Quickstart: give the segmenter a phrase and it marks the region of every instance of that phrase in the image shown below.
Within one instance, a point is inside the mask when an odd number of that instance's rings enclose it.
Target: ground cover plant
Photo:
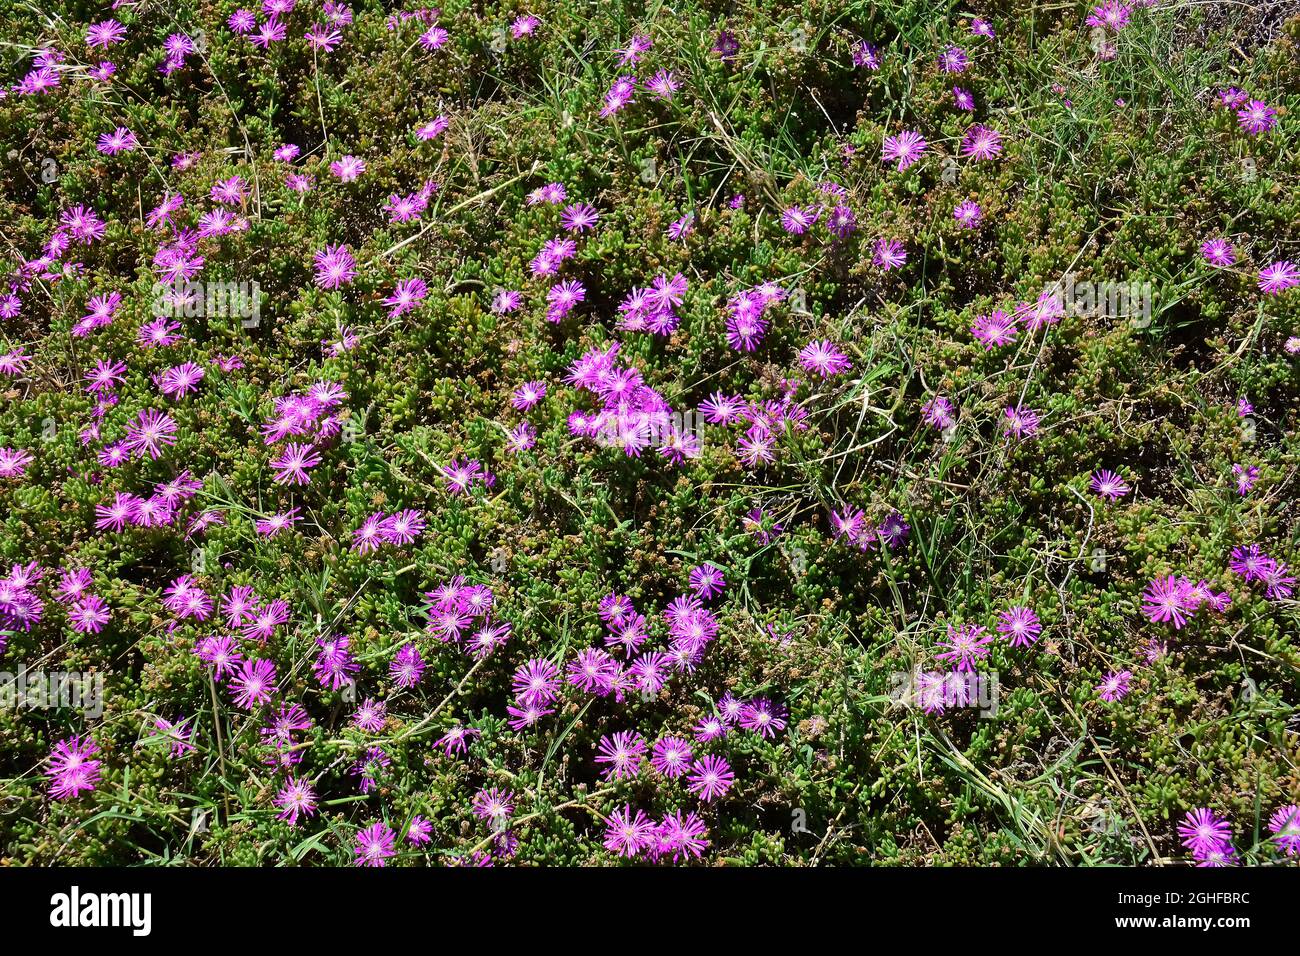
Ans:
[[[1291,4],[934,2],[456,2],[433,8],[371,1],[0,2],[0,498],[0,861],[7,864],[334,865],[1286,865],[1300,855],[1295,573],[1300,345],[1300,18]]]

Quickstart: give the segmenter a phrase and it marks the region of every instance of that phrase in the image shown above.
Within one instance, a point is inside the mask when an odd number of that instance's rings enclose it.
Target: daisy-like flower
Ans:
[[[381,533],[385,541],[391,544],[399,545],[406,545],[414,542],[425,529],[426,523],[422,512],[412,509],[404,509],[393,513],[382,522]]]
[[[684,818],[680,810],[666,815],[656,830],[656,844],[653,849],[654,855],[671,857],[675,861],[687,857],[700,858],[709,845],[707,828],[696,814],[688,813]]]
[[[1005,420],[1003,434],[1008,437],[1022,439],[1034,436],[1040,429],[1040,417],[1035,410],[1021,406],[1004,408],[1004,416]]]
[[[937,395],[922,406],[921,411],[925,423],[936,429],[943,430],[952,426],[956,423],[955,408],[950,400],[944,396]]]
[[[604,95],[602,107],[598,114],[603,118],[607,118],[619,112],[632,101],[636,86],[636,79],[632,76],[625,75],[617,78]]]
[[[352,182],[359,178],[367,169],[366,163],[359,158],[351,155],[346,155],[331,163],[329,169],[331,175],[345,183]]]
[[[1116,32],[1120,31],[1129,23],[1131,8],[1118,0],[1105,0],[1107,1],[1092,9],[1085,21],[1087,26],[1107,28]]]
[[[482,733],[478,730],[457,723],[451,727],[435,742],[434,746],[442,747],[445,755],[449,757],[456,753],[464,754],[470,741]]]
[[[1259,476],[1259,468],[1255,466],[1243,466],[1239,464],[1233,464],[1232,471],[1238,495],[1244,496],[1248,494],[1254,486]]]
[[[104,134],[99,137],[97,145],[98,151],[106,155],[114,155],[121,152],[131,151],[139,148],[139,142],[134,133],[124,127],[117,127],[112,133]]]
[[[519,410],[526,410],[531,408],[543,399],[547,393],[547,385],[541,381],[531,381],[525,383],[514,391],[511,402],[513,407]]]
[[[314,254],[314,260],[316,271],[315,281],[317,286],[326,289],[337,289],[351,282],[357,275],[356,262],[345,245],[331,245]]]
[[[176,422],[169,416],[156,410],[150,409],[139,413],[137,417],[127,428],[125,444],[135,458],[147,456],[155,460],[161,457],[163,448],[175,445]]]
[[[978,161],[993,159],[1002,152],[1001,134],[995,129],[979,124],[974,124],[968,129],[963,138],[960,149],[961,153]]]
[[[816,340],[811,342],[799,352],[799,362],[804,369],[824,379],[847,372],[852,366],[851,360],[835,345],[827,340]]]
[[[885,136],[882,155],[885,162],[897,162],[897,170],[902,171],[917,162],[925,151],[928,145],[927,141],[918,133],[913,131],[903,131],[898,136]]]
[[[126,36],[126,27],[118,21],[112,19],[92,24],[87,28],[85,39],[87,46],[94,48],[103,48],[120,43]]]
[[[765,698],[758,698],[741,706],[738,715],[738,722],[742,728],[766,738],[771,738],[786,727],[782,709]]]
[[[63,740],[56,744],[49,755],[46,773],[50,780],[49,789],[50,795],[57,800],[74,798],[85,792],[93,791],[100,780],[100,761],[92,758],[100,751],[94,739],[88,735],[77,735]]]
[[[820,209],[815,207],[807,208],[792,205],[784,210],[780,218],[782,228],[788,233],[796,235],[802,235],[816,222],[820,214]]]
[[[1181,629],[1187,622],[1191,612],[1195,611],[1195,605],[1189,606],[1189,592],[1192,584],[1187,579],[1172,575],[1154,578],[1148,585],[1142,596],[1142,612],[1153,623],[1172,623],[1175,629]]]
[[[1267,826],[1278,849],[1288,856],[1300,856],[1300,806],[1292,804],[1280,808],[1273,813]]]
[[[383,822],[377,822],[359,831],[356,835],[354,853],[354,866],[382,867],[387,865],[387,860],[395,855],[394,844],[396,833]]]
[[[296,826],[300,816],[308,817],[314,814],[317,808],[317,801],[315,792],[310,781],[290,775],[286,779],[273,802],[280,810],[276,818],[287,822],[292,826]]]
[[[421,278],[409,278],[398,282],[392,294],[383,300],[383,304],[389,307],[389,318],[396,318],[416,308],[424,299],[427,293],[427,285]]]
[[[518,17],[512,21],[510,26],[511,34],[514,39],[521,39],[527,37],[532,36],[536,29],[540,24],[539,18],[530,14],[526,14]]]
[[[702,564],[692,569],[689,575],[689,582],[691,590],[699,597],[706,600],[722,593],[726,585],[723,570],[715,565],[711,564]]]
[[[873,246],[873,264],[885,271],[902,267],[907,262],[907,253],[903,243],[898,240],[882,239],[876,241]]]
[[[1102,700],[1108,703],[1118,701],[1129,693],[1132,674],[1128,669],[1118,672],[1111,670],[1095,688]]]
[[[972,200],[965,200],[955,207],[953,214],[954,218],[963,228],[974,229],[982,219],[982,208]]]
[[[622,731],[614,734],[612,738],[607,735],[602,737],[598,749],[597,763],[607,765],[603,772],[605,779],[617,780],[637,777],[646,747],[643,736],[634,731]]]
[[[1016,317],[998,308],[989,314],[978,316],[971,327],[972,335],[985,346],[986,351],[998,347],[1009,344],[1016,339],[1018,333]]]
[[[1223,238],[1214,238],[1204,242],[1201,247],[1202,256],[1205,262],[1214,267],[1223,268],[1232,266],[1236,261],[1235,252],[1230,242]]]
[[[992,636],[987,634],[985,627],[974,624],[967,624],[959,627],[949,624],[944,640],[940,641],[938,647],[943,648],[942,652],[936,654],[937,659],[952,662],[954,670],[967,671],[974,671],[977,662],[987,657],[990,651],[989,645],[992,641]]]
[[[495,787],[478,791],[473,799],[471,807],[474,814],[497,830],[504,829],[514,809],[515,795],[509,791],[503,791]]]
[[[447,42],[449,38],[449,32],[444,28],[435,24],[419,36],[419,42],[426,50],[435,51],[443,47]]]
[[[271,462],[271,466],[275,473],[272,480],[277,484],[303,485],[311,483],[307,473],[308,469],[320,464],[322,459],[316,452],[313,444],[288,443],[278,458]]]
[[[854,67],[877,71],[880,67],[880,59],[878,49],[868,41],[861,39],[854,43],[851,49],[851,56]]]
[[[696,794],[705,802],[712,802],[726,794],[733,785],[735,778],[729,764],[724,758],[714,755],[707,755],[694,761],[687,779],[687,787],[691,792]]]
[[[32,458],[31,454],[25,450],[8,447],[0,447],[0,478],[16,478],[21,477],[25,474],[27,465],[31,462]]]
[[[1277,124],[1277,111],[1262,101],[1252,99],[1241,107],[1237,112],[1238,122],[1242,129],[1253,135],[1259,135],[1269,131]]]
[[[1130,492],[1130,487],[1120,476],[1111,471],[1102,469],[1096,472],[1091,476],[1090,487],[1093,492],[1112,501],[1117,500]]]
[[[378,733],[382,731],[387,719],[385,703],[368,698],[359,705],[352,718],[353,725],[359,729],[371,733]]]
[[[1195,854],[1203,854],[1227,844],[1231,838],[1231,826],[1208,808],[1198,808],[1187,812],[1183,823],[1178,824],[1177,830],[1185,846]]]
[[[533,658],[516,669],[512,681],[513,690],[517,699],[525,705],[538,706],[545,706],[555,699],[559,692],[560,678],[559,668],[552,662],[543,658]]]
[[[656,840],[656,827],[640,808],[634,814],[630,805],[625,805],[623,809],[612,812],[606,819],[606,832],[603,843],[606,848],[612,852],[628,858],[636,856],[652,847]]]
[[[234,700],[237,706],[250,711],[270,701],[271,696],[275,689],[276,676],[274,664],[270,661],[258,659],[250,659],[243,662],[237,675],[231,678],[230,684],[235,693]]]
[[[1013,647],[1028,647],[1037,641],[1042,629],[1036,613],[1028,607],[1016,606],[1000,613],[996,630],[1007,637]]]
[[[1258,285],[1261,291],[1270,295],[1278,294],[1300,284],[1300,269],[1293,262],[1283,260],[1271,264],[1260,270],[1258,277]]]
[[[950,45],[941,52],[937,62],[944,72],[959,73],[964,72],[969,63],[968,55],[961,47]]]
[[[68,611],[68,620],[78,633],[98,634],[110,619],[110,612],[104,600],[99,596],[92,594],[88,594],[73,602]]]
[[[691,747],[687,741],[678,737],[668,736],[657,741],[652,749],[651,766],[659,773],[670,779],[675,779],[687,773],[693,757]]]
[[[645,82],[645,88],[659,99],[666,101],[671,101],[674,95],[681,86],[681,82],[672,71],[661,69],[654,74],[651,79]]]
[[[581,232],[594,228],[599,219],[599,214],[593,205],[585,203],[577,203],[569,205],[562,213],[560,220],[561,226],[569,232]]]
[[[958,109],[968,112],[974,111],[975,107],[975,101],[973,96],[969,91],[959,87],[953,87],[952,91],[954,102]]]

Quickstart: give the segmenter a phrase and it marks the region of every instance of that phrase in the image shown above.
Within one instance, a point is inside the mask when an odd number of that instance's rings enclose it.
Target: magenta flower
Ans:
[[[1260,270],[1258,278],[1259,289],[1266,294],[1274,295],[1291,288],[1300,285],[1300,269],[1293,263],[1285,260],[1273,263]]]
[[[310,781],[301,779],[291,775],[286,778],[273,803],[281,810],[276,817],[296,827],[300,816],[311,816],[316,812],[317,806],[316,794]]]
[[[135,421],[128,425],[126,436],[126,446],[134,457],[149,457],[156,460],[161,456],[163,447],[175,445],[176,422],[167,414],[151,409],[139,413]]]
[[[1224,268],[1232,266],[1236,261],[1236,255],[1230,242],[1222,238],[1216,238],[1205,241],[1200,248],[1204,261],[1215,267]]]
[[[276,675],[275,668],[272,662],[259,659],[243,661],[238,674],[231,679],[231,687],[235,692],[234,703],[245,710],[253,710],[257,707],[269,702],[275,689]]]
[[[962,154],[977,160],[988,160],[996,157],[1002,151],[1001,134],[994,129],[980,124],[975,124],[969,128],[963,138],[960,150]]]
[[[799,352],[799,364],[807,371],[817,375],[823,379],[849,371],[852,367],[851,360],[835,345],[827,340],[816,340],[811,342]]]
[[[1118,672],[1111,670],[1095,688],[1102,700],[1108,703],[1118,701],[1129,693],[1132,674],[1128,669]]]
[[[742,728],[766,738],[772,738],[787,726],[783,710],[765,698],[757,698],[739,708],[738,721]]]
[[[1186,813],[1184,822],[1178,825],[1177,830],[1185,846],[1195,854],[1202,855],[1227,844],[1231,838],[1231,826],[1208,808],[1199,808]]]
[[[1018,439],[1022,439],[1034,436],[1040,429],[1040,419],[1038,413],[1032,409],[1021,406],[1004,408],[1004,416],[1005,420],[1003,434]]]
[[[338,160],[331,163],[329,167],[330,173],[342,182],[353,182],[366,171],[367,167],[364,161],[352,155],[345,155]]]
[[[1262,101],[1253,99],[1241,106],[1237,112],[1238,122],[1242,129],[1253,135],[1257,135],[1270,131],[1277,123],[1277,111]]]
[[[1130,492],[1130,487],[1121,477],[1112,471],[1100,470],[1093,474],[1090,483],[1091,490],[1095,493],[1112,501],[1117,500]]]
[[[1032,645],[1038,639],[1042,628],[1036,613],[1028,607],[1016,606],[1000,613],[996,630],[1007,637],[1012,647],[1023,647]]]
[[[954,670],[974,671],[976,663],[988,656],[992,636],[987,634],[983,626],[972,624],[963,625],[959,627],[950,624],[947,628],[946,638],[937,645],[945,650],[936,654],[937,659],[952,662]]]
[[[314,255],[316,271],[315,283],[320,287],[326,289],[337,289],[350,283],[357,276],[356,263],[346,246],[340,245],[332,245]]]
[[[918,161],[927,148],[928,144],[921,134],[913,131],[904,131],[896,136],[885,136],[882,154],[884,161],[897,163],[897,170],[903,171]]]
[[[99,750],[97,743],[88,735],[77,735],[63,740],[56,744],[49,756],[46,774],[50,779],[49,792],[54,799],[59,800],[74,798],[85,792],[93,791],[100,780],[100,761],[92,758]]]
[[[395,855],[394,844],[396,833],[383,822],[377,822],[359,831],[356,835],[354,853],[354,866],[380,867],[386,866],[387,860]]]
[[[1269,820],[1268,829],[1273,836],[1271,838],[1280,850],[1288,856],[1300,856],[1300,806],[1291,803],[1276,810]]]
[[[699,796],[704,802],[711,802],[726,794],[734,783],[734,774],[725,758],[713,755],[707,755],[694,761],[687,782],[688,789]]]
[[[1172,575],[1154,578],[1143,593],[1142,613],[1153,623],[1172,623],[1175,629],[1181,629],[1187,622],[1191,613],[1195,611],[1195,605],[1189,606],[1191,582],[1186,579]]]
[[[623,809],[614,811],[606,819],[606,832],[603,845],[610,851],[626,857],[633,857],[653,846],[656,839],[656,832],[653,824],[643,811],[638,809],[634,816],[630,805],[625,805]]]
[[[607,735],[600,740],[596,763],[607,765],[603,772],[605,779],[612,779],[616,780],[637,777],[646,746],[643,736],[634,731],[622,731],[614,734],[612,738]]]

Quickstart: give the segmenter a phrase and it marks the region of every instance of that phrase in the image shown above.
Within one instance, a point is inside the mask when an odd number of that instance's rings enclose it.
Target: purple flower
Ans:
[[[999,614],[1000,619],[996,629],[1000,633],[1006,635],[1013,647],[1029,646],[1036,642],[1041,632],[1041,625],[1035,612],[1028,607],[1016,606]]]
[[[1125,496],[1131,490],[1128,484],[1116,473],[1106,470],[1100,470],[1093,474],[1090,483],[1091,490],[1098,495],[1113,501]]]
[[[1271,838],[1280,850],[1290,857],[1300,855],[1300,806],[1291,803],[1276,810],[1269,820],[1268,829],[1273,836]]]
[[[704,802],[711,802],[726,794],[734,783],[734,775],[728,763],[724,758],[712,754],[694,761],[687,782],[688,789],[699,796]]]
[[[596,762],[607,765],[603,772],[605,779],[612,779],[616,780],[637,777],[645,749],[645,742],[643,737],[635,731],[622,731],[614,734],[612,738],[607,735],[602,738],[599,744]]]
[[[986,628],[980,625],[968,624],[958,627],[950,624],[947,628],[946,638],[937,645],[944,650],[936,655],[937,659],[952,662],[954,670],[974,671],[976,663],[988,656],[992,637],[986,633]]]
[[[1128,669],[1118,672],[1111,670],[1095,688],[1104,702],[1114,702],[1121,699],[1128,694],[1130,687],[1130,681],[1133,675]]]
[[[330,245],[324,250],[315,253],[314,259],[316,270],[315,283],[320,287],[326,289],[337,289],[351,282],[357,276],[356,263],[346,246],[342,245]]]
[[[244,661],[238,674],[231,678],[230,685],[235,692],[234,703],[245,710],[252,710],[261,705],[269,702],[275,689],[276,675],[274,664],[268,660],[254,659]]]
[[[381,867],[386,866],[387,860],[395,855],[394,844],[396,833],[383,822],[377,822],[361,830],[356,834],[354,854],[354,865],[358,866]]]
[[[1178,825],[1177,830],[1185,846],[1195,854],[1203,854],[1226,845],[1231,840],[1231,826],[1208,808],[1198,808],[1186,813],[1184,822]]]
[[[638,809],[634,816],[630,805],[625,805],[623,809],[612,812],[606,819],[606,832],[603,845],[610,851],[626,857],[633,857],[653,846],[656,840],[656,829],[651,821],[642,810]]]
[[[896,162],[898,171],[902,171],[917,162],[928,146],[927,142],[919,133],[912,131],[904,131],[896,136],[885,136],[883,150],[883,160],[889,162]]]
[[[300,816],[311,816],[316,812],[317,806],[316,794],[310,782],[290,775],[285,780],[274,801],[274,805],[281,809],[276,818],[296,826]]]
[[[100,779],[100,761],[92,758],[99,750],[97,743],[88,735],[77,735],[60,741],[50,752],[46,774],[50,779],[49,792],[55,800],[74,798],[85,792],[93,791]]]

